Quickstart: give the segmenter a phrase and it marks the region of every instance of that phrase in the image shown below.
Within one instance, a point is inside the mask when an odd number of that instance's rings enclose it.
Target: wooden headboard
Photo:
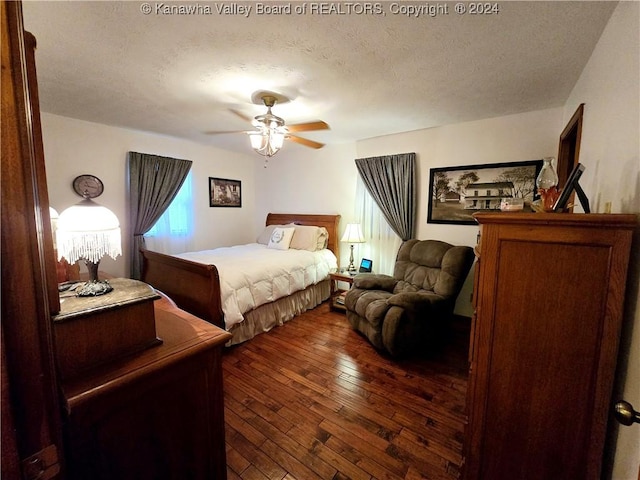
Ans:
[[[337,215],[305,214],[283,213],[268,213],[266,220],[266,225],[282,225],[290,223],[294,223],[299,225],[303,225],[325,227],[328,232],[328,244],[327,248],[333,252],[338,259],[338,263],[340,262],[339,247],[340,243],[339,236],[339,223],[341,216]]]

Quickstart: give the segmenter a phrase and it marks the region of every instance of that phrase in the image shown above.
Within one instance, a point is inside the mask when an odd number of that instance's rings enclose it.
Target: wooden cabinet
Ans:
[[[620,335],[627,269],[633,230],[637,221],[635,215],[538,214],[475,214],[482,230],[474,295],[475,309],[470,350],[470,378],[468,392],[469,421],[465,449],[465,479],[499,479],[599,479]]]
[[[23,30],[21,2],[4,1],[0,3],[1,17],[1,153],[1,282],[2,286],[1,305],[0,365],[2,384],[0,389],[1,421],[1,475],[2,479],[25,478],[59,478],[61,446],[59,407],[52,344],[52,325],[49,315],[59,310],[45,168],[42,144],[34,58],[35,38]]]
[[[65,291],[60,294],[61,311],[53,317],[56,361],[60,380],[72,378],[92,368],[146,349],[162,342],[157,337],[154,309],[154,300],[161,298],[150,285],[133,279],[117,278],[108,280],[113,290],[106,295],[82,297],[77,297],[74,291]]]
[[[229,333],[177,308],[169,299],[164,297],[154,303],[157,333],[162,343],[87,371],[61,383],[65,413],[64,429],[69,478],[104,480],[153,478],[226,479],[224,415],[224,405],[222,385],[221,353],[224,343],[231,337]]]

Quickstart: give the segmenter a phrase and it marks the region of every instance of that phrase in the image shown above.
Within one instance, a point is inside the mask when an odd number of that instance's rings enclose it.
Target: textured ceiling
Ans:
[[[38,40],[37,63],[41,110],[84,120],[181,137],[242,152],[249,152],[249,140],[242,134],[207,135],[203,132],[247,129],[250,125],[228,110],[233,108],[251,117],[265,112],[265,108],[251,103],[251,94],[258,90],[272,90],[286,95],[292,100],[273,109],[290,124],[322,119],[331,126],[331,131],[306,133],[301,136],[330,144],[348,142],[394,133],[560,106],[566,101],[617,3],[613,2],[532,2],[506,1],[497,3],[499,13],[479,15],[455,13],[455,3],[400,2],[401,7],[431,6],[437,15],[410,16],[395,12],[399,3],[266,2],[262,5],[291,5],[292,13],[276,15],[259,14],[257,2],[74,2],[23,2],[25,26]],[[195,14],[168,14],[165,10],[180,6],[195,9]],[[367,14],[359,11],[369,4],[380,8],[380,14]],[[252,7],[248,16],[241,15],[240,8]],[[323,5],[332,11],[310,13]],[[217,12],[222,7],[234,10],[237,14]],[[306,150],[303,146],[288,144],[286,148]],[[307,14],[295,14],[296,8],[306,8]],[[142,13],[148,4],[152,13]]]

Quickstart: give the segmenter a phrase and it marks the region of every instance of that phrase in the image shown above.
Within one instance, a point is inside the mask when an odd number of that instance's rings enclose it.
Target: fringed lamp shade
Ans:
[[[115,214],[105,207],[98,204],[87,198],[63,211],[59,216],[57,224],[56,239],[59,260],[64,257],[69,263],[74,263],[79,259],[84,259],[90,274],[90,283],[98,282],[97,274],[99,262],[103,256],[108,255],[115,260],[117,256],[121,254],[121,232],[118,219]],[[85,295],[97,295],[102,293],[88,293]]]

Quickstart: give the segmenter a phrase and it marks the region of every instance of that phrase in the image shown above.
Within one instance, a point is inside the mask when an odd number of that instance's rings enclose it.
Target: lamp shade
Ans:
[[[364,243],[365,239],[361,229],[361,225],[356,223],[351,223],[353,224],[348,224],[342,237],[341,241],[353,244],[356,243]]]
[[[267,146],[269,139],[267,135],[260,132],[249,132],[249,136],[252,148],[260,153],[260,151],[264,150]]]
[[[108,255],[114,259],[121,254],[121,232],[118,219],[115,214],[105,207],[98,204],[87,198],[79,203],[68,208],[59,215],[56,234],[59,260],[64,257],[68,262],[73,263],[82,258],[97,264],[104,255]]]
[[[249,132],[249,135],[252,148],[258,153],[266,157],[271,157],[281,149],[283,145],[285,137],[285,133],[281,127],[273,126],[269,127],[261,127],[259,131]]]

